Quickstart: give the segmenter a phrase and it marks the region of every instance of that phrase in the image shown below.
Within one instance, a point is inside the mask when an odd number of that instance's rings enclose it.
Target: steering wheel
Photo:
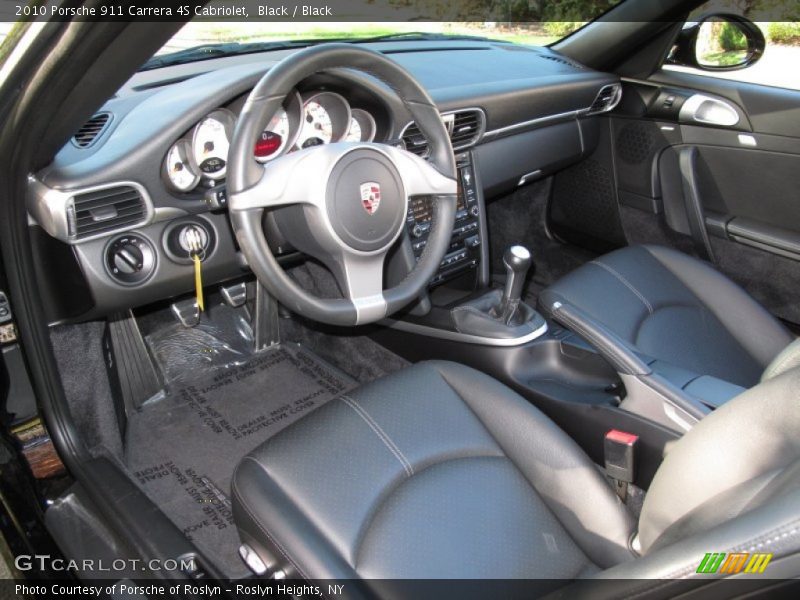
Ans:
[[[293,54],[270,69],[251,92],[240,115],[230,146],[227,181],[229,214],[240,248],[260,283],[286,307],[308,318],[329,324],[349,326],[374,322],[400,309],[418,297],[437,270],[449,246],[455,217],[457,199],[456,166],[450,139],[438,111],[429,95],[410,73],[378,52],[341,43],[314,46]],[[430,150],[428,161],[402,149],[383,144],[354,142],[315,146],[290,153],[263,165],[252,156],[256,141],[285,98],[305,78],[317,72],[340,68],[355,69],[378,79],[397,94],[428,141]],[[310,294],[287,275],[269,249],[262,224],[264,210],[277,209],[274,213],[281,232],[295,248],[321,261],[333,273],[345,297],[326,299]],[[433,212],[428,242],[418,262],[401,282],[388,289],[383,289],[385,257],[404,230],[409,196],[431,196]]]

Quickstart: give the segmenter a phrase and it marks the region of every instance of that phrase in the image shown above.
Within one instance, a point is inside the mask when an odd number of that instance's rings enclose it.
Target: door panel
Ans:
[[[656,243],[667,244],[711,261],[737,281],[778,316],[800,324],[800,305],[797,301],[797,290],[800,285],[800,92],[663,70],[648,81],[625,80],[623,101],[611,118],[611,140],[616,188],[622,224],[628,243]]]

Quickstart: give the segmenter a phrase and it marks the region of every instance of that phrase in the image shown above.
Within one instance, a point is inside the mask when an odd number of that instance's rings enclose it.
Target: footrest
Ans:
[[[126,416],[141,407],[146,401],[164,394],[164,387],[159,373],[151,358],[134,316],[130,310],[111,316],[108,323],[108,338],[111,354],[107,365],[116,372],[119,389],[123,400]]]

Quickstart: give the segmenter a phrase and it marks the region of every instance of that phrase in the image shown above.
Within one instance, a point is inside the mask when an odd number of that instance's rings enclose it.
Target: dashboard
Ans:
[[[40,283],[51,322],[91,318],[188,294],[193,290],[193,271],[187,239],[198,235],[203,245],[204,281],[211,286],[247,276],[250,272],[229,224],[225,183],[229,148],[238,118],[250,91],[269,68],[294,50],[219,58],[137,73],[85,123],[48,166],[30,177],[27,204],[32,237],[43,266]],[[431,287],[465,274],[483,282],[489,277],[485,202],[582,159],[595,148],[602,116],[618,103],[621,88],[618,77],[589,69],[549,49],[480,41],[437,41],[433,42],[387,42],[368,44],[404,66],[425,86],[437,104],[457,155],[461,196],[451,247]],[[392,144],[426,158],[428,145],[401,99],[383,83],[366,73],[344,68],[312,75],[284,99],[281,109],[269,119],[253,149],[253,160],[263,164],[300,149],[335,142],[357,141]],[[387,277],[402,278],[421,253],[427,239],[429,199],[416,197],[410,204],[405,235],[398,241],[398,264],[387,266]],[[267,239],[278,260],[302,260],[282,234],[275,216],[268,212],[263,223]]]

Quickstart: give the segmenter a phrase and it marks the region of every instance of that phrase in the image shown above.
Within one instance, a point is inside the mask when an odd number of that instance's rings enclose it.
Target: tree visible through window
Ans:
[[[689,22],[695,22],[711,13],[730,13],[743,16],[754,22],[761,30],[766,40],[766,46],[763,56],[757,63],[742,69],[731,71],[708,71],[666,64],[665,69],[687,71],[710,76],[746,82],[800,90],[800,3],[793,0],[712,0],[701,5],[690,15]],[[696,55],[701,66],[720,67],[740,63],[746,43],[741,32],[731,24],[718,21],[704,23],[699,32]]]

